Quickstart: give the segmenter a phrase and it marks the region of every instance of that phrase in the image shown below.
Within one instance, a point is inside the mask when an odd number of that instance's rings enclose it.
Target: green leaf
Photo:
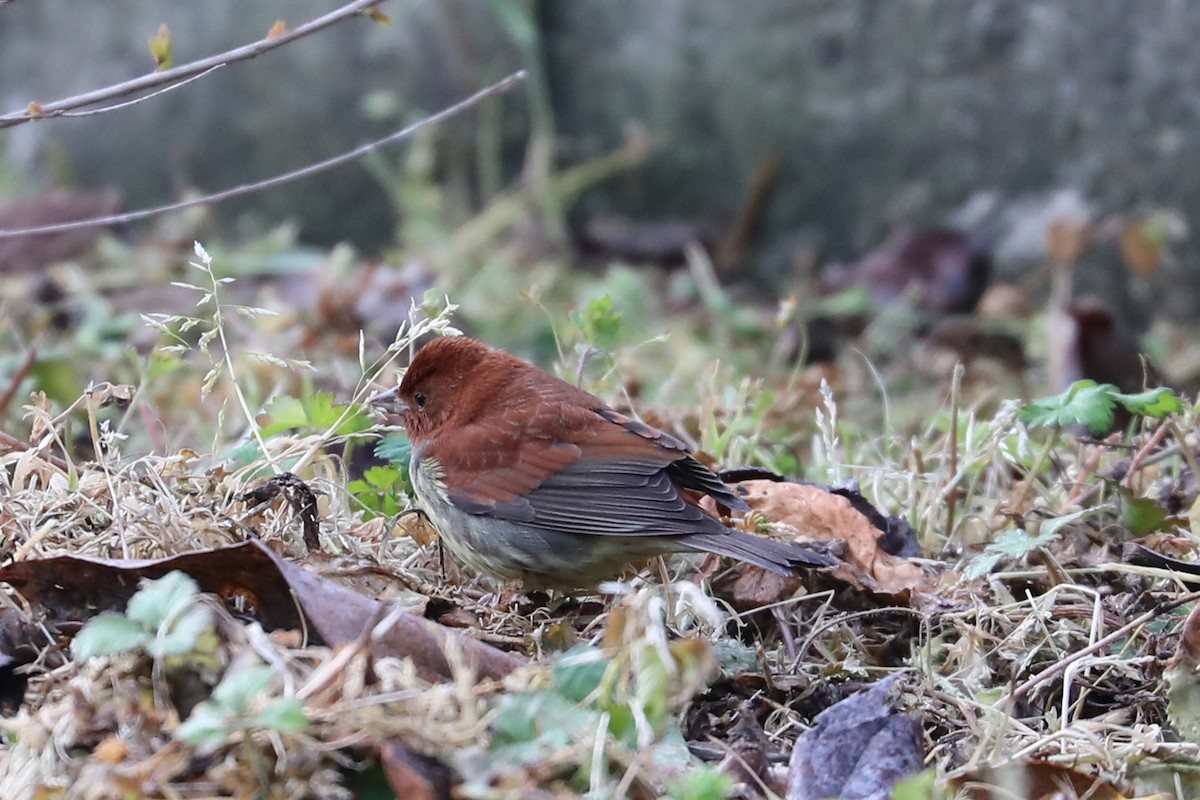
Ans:
[[[1125,407],[1130,413],[1157,419],[1161,419],[1170,414],[1183,412],[1183,401],[1170,388],[1160,387],[1137,394],[1128,394],[1114,393],[1113,397]]]
[[[722,674],[730,677],[746,673],[753,673],[760,669],[757,650],[732,637],[723,637],[715,643],[713,650]]]
[[[251,438],[224,454],[224,457],[244,466],[249,465],[259,460],[262,456],[262,452],[255,439]]]
[[[1142,536],[1172,527],[1176,520],[1169,515],[1166,509],[1153,498],[1136,496],[1126,487],[1118,487],[1121,519],[1126,528],[1135,536]]]
[[[611,296],[606,295],[588,302],[585,308],[571,316],[579,327],[585,340],[597,349],[607,351],[614,349],[619,342],[622,313],[615,309]]]
[[[394,465],[402,465],[407,469],[411,457],[412,445],[406,435],[397,433],[386,436],[379,441],[374,450],[376,456],[389,462]]]
[[[185,573],[175,570],[156,580],[145,581],[142,586],[129,601],[127,608],[127,617],[154,632],[169,618],[181,614],[183,610],[199,593],[198,584]]]
[[[505,696],[496,704],[496,715],[492,723],[493,747],[540,741],[551,747],[565,747],[575,738],[595,729],[599,715],[595,711],[577,704],[554,692],[538,691]]]
[[[207,701],[197,704],[188,719],[176,729],[175,738],[183,742],[197,747],[214,748],[221,746],[229,736],[231,720],[225,711],[212,702]]]
[[[1037,548],[1050,543],[1057,537],[1057,530],[1043,531],[1037,536],[1031,536],[1023,529],[1008,530],[996,538],[965,570],[965,575],[972,579],[979,578],[990,572],[1001,559],[1008,558],[1018,558]]]
[[[363,479],[369,487],[377,491],[390,491],[403,482],[403,473],[395,467],[383,466],[378,466],[364,470]]]
[[[336,424],[335,433],[341,437],[366,430],[373,424],[371,418],[362,413],[359,407],[336,403],[336,398],[331,392],[318,391],[309,399],[308,412],[311,425],[318,430],[330,429]],[[340,417],[347,412],[350,412],[344,420],[337,424]]]
[[[211,610],[204,606],[197,606],[186,611],[172,623],[170,629],[166,634],[153,637],[146,643],[146,652],[155,657],[163,657],[188,653],[195,650],[203,634],[211,628]]]
[[[892,800],[927,800],[945,796],[936,789],[937,770],[934,766],[920,772],[906,776],[897,781],[892,788],[891,794]]]
[[[1037,400],[1022,406],[1018,413],[1018,419],[1029,426],[1051,426],[1062,427],[1077,424],[1084,425],[1093,435],[1100,436],[1107,432],[1113,425],[1116,388],[1109,384],[1098,384],[1090,379],[1076,382],[1062,394]]]
[[[262,428],[261,433],[266,438],[286,430],[309,427],[309,418],[306,410],[300,399],[285,395],[274,398],[266,407],[263,412],[270,417],[271,422]]]
[[[399,502],[396,496],[399,491],[408,491],[407,475],[399,468],[394,466],[377,466],[364,471],[363,479],[350,482],[347,486],[347,491],[375,515],[392,516],[399,513]]]
[[[667,796],[673,800],[725,800],[733,790],[734,784],[732,777],[712,766],[702,766],[691,770],[680,777],[668,782],[667,787]]]
[[[534,16],[530,6],[526,3],[515,0],[492,0],[492,6],[496,11],[503,27],[514,42],[523,47],[528,48],[537,40],[537,28]]]
[[[1034,401],[1022,407],[1017,418],[1029,426],[1062,426],[1082,424],[1094,435],[1099,436],[1109,431],[1113,425],[1115,407],[1118,403],[1130,413],[1160,419],[1183,410],[1182,400],[1170,389],[1162,387],[1136,394],[1122,394],[1111,384],[1098,384],[1090,379],[1076,382],[1062,394]]]
[[[81,629],[72,642],[72,652],[75,658],[84,659],[97,656],[128,652],[140,647],[151,637],[145,628],[120,613],[110,611],[102,613],[91,620]]]
[[[82,394],[83,388],[78,382],[78,367],[67,358],[42,357],[30,368],[29,375],[33,380],[33,384],[36,389],[45,392],[48,398],[64,406],[69,405]]]
[[[264,728],[282,733],[297,733],[303,731],[309,723],[299,699],[294,697],[285,697],[274,701],[268,704],[252,717],[251,726]]]
[[[267,666],[255,666],[243,669],[231,675],[227,675],[213,691],[212,701],[234,716],[246,716],[254,699],[268,688],[273,678],[273,670]]]
[[[561,656],[553,666],[552,674],[555,687],[562,696],[575,702],[582,702],[599,687],[610,664],[599,650],[584,646],[574,648]]]
[[[272,420],[260,430],[262,435],[267,438],[288,430],[297,429],[314,432],[322,432],[332,429],[336,435],[346,436],[363,431],[372,426],[372,420],[357,407],[337,404],[333,394],[325,391],[318,391],[306,398],[300,399],[289,396],[278,396],[263,410]],[[342,422],[334,426],[346,411],[351,411]]]

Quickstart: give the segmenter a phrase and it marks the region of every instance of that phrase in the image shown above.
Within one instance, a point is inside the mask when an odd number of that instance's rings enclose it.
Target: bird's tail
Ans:
[[[699,533],[686,537],[686,545],[698,551],[709,552],[730,557],[782,574],[791,574],[807,568],[834,566],[839,561],[823,549],[820,545],[778,541],[730,529],[727,533]]]

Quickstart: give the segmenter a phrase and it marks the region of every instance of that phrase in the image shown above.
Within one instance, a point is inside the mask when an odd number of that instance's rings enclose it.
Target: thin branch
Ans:
[[[227,65],[225,64],[218,64],[198,74],[174,84],[169,85],[150,93],[136,98],[111,105],[84,111],[63,111],[55,116],[74,118],[93,116],[133,106],[167,93],[198,80]]]
[[[6,452],[13,451],[26,452],[34,449],[31,445],[1,430],[0,431],[0,452]],[[59,458],[48,453],[37,452],[39,456],[50,463],[57,468],[64,472],[69,472],[70,468],[67,462]]]
[[[215,67],[251,59],[269,51],[305,37],[380,4],[386,0],[355,0],[343,7],[277,36],[270,37],[203,59],[82,94],[38,106],[32,113],[30,108],[0,116],[0,130],[34,120],[58,116],[67,111],[126,96],[167,84],[172,84],[208,71]]]
[[[34,346],[29,348],[23,361],[11,377],[9,386],[0,397],[0,415],[4,412],[16,394],[21,383],[29,373],[37,362],[37,348]]]
[[[445,109],[384,137],[323,161],[308,165],[297,170],[252,183],[244,184],[201,197],[138,211],[23,229],[0,229],[0,239],[48,234],[71,230],[128,223],[196,206],[219,202],[282,185],[350,162],[380,147],[408,137],[421,129],[441,122],[471,108],[487,98],[507,91],[525,78],[526,74],[522,69]]]

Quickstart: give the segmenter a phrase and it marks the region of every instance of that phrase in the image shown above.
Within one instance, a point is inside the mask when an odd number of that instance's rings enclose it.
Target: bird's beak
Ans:
[[[389,390],[375,395],[367,399],[366,404],[378,406],[392,413],[402,414],[408,411],[408,406],[399,397],[399,385]]]

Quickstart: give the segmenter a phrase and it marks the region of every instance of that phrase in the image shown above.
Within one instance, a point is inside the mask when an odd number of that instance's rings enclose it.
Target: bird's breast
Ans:
[[[410,463],[410,477],[415,493],[425,512],[434,518],[435,523],[439,523],[438,516],[445,514],[446,509],[452,506],[445,480],[445,470],[440,461],[433,457],[422,453],[420,447],[413,451]]]

